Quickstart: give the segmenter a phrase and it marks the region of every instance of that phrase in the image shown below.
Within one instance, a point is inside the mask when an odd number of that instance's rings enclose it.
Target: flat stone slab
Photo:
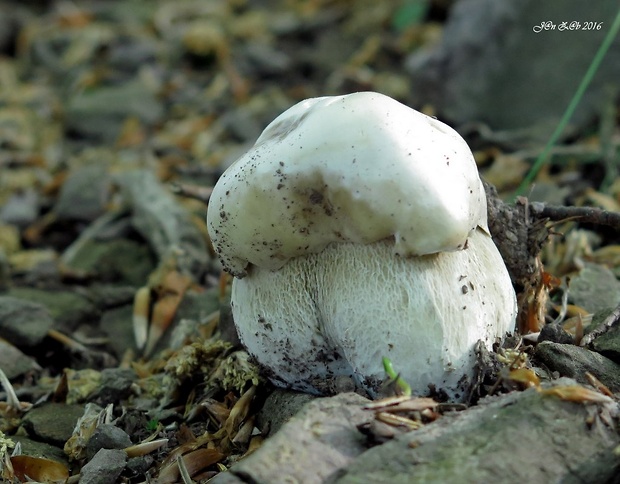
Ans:
[[[402,434],[384,444],[372,447],[356,426],[370,422],[374,417],[373,411],[362,409],[369,401],[355,394],[345,394],[313,400],[256,451],[213,480],[217,484],[289,482],[358,484],[365,483],[457,482],[462,483],[494,482],[511,483],[536,482],[606,482],[620,471],[620,463],[613,453],[620,440],[616,427],[620,408],[617,401],[594,392],[597,402],[563,400],[551,392],[546,393],[533,389],[486,398],[476,406],[461,412],[448,414],[416,430]],[[564,378],[545,385],[546,390],[584,389],[571,379]]]

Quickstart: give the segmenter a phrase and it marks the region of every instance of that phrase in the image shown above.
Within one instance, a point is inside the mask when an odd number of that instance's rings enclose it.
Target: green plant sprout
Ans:
[[[387,375],[401,390],[403,395],[407,396],[411,396],[412,393],[410,385],[394,370],[393,365],[390,359],[384,356],[382,359],[384,370]]]
[[[601,44],[570,102],[558,125],[540,154],[519,186],[512,197],[512,202],[516,197],[524,194],[543,166],[548,161],[548,157],[551,150],[564,130],[600,65],[610,46],[614,40],[620,28],[620,8],[611,27]]]
[[[430,7],[430,0],[403,0],[399,8],[397,9],[392,18],[392,27],[398,32],[402,32],[410,26],[420,24],[426,16]]]
[[[157,429],[159,425],[159,421],[156,419],[152,419],[147,422],[146,427],[147,431],[149,431],[153,432]]]

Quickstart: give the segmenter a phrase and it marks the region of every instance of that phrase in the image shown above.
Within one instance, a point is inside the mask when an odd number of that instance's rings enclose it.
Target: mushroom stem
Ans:
[[[480,338],[488,348],[513,328],[516,308],[514,292],[502,259],[490,236],[480,229],[472,233],[465,250],[407,258],[393,256],[393,243],[387,240],[371,244],[330,244],[323,252],[291,259],[279,272],[254,267],[246,278],[233,280],[233,313],[241,341],[258,361],[279,361],[276,367],[272,362],[270,377],[278,384],[309,392],[321,392],[322,380],[340,376],[351,376],[372,395],[377,393],[384,378],[382,357],[387,355],[399,369],[401,377],[411,385],[414,394],[426,394],[430,384],[442,388],[454,399],[464,398],[472,377],[475,358],[473,348]]]

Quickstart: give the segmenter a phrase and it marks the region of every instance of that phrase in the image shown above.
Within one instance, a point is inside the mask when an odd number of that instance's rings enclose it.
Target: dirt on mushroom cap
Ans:
[[[213,244],[225,267],[236,276],[243,276],[248,263],[275,270],[283,266],[290,257],[319,252],[330,242],[370,243],[390,237],[395,239],[394,253],[405,256],[420,255],[462,248],[469,234],[477,225],[486,229],[486,200],[471,151],[462,138],[451,128],[388,97],[377,93],[363,92],[350,95],[310,99],[297,104],[274,120],[265,130],[251,150],[235,162],[221,177],[212,194],[208,217],[208,224]]]

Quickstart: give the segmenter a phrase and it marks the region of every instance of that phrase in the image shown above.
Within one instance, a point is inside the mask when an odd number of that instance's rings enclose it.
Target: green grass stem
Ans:
[[[540,154],[512,197],[512,201],[527,191],[542,167],[548,160],[549,153],[554,146],[566,127],[589,85],[597,71],[610,46],[616,37],[620,28],[620,9],[619,9],[612,25],[602,42],[580,83],[567,108],[558,125]]]

